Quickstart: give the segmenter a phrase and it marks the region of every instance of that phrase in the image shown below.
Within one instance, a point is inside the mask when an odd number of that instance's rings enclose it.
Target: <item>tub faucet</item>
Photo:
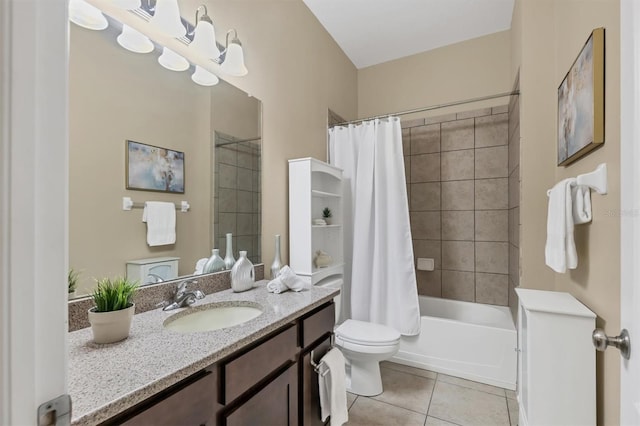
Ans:
[[[204,293],[199,290],[195,290],[187,291],[187,284],[195,284],[198,282],[195,280],[185,280],[180,282],[172,300],[162,309],[165,311],[185,307],[193,305],[196,301],[205,297]]]

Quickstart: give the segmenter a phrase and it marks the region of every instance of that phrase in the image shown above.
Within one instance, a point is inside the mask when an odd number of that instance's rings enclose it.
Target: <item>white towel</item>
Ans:
[[[280,269],[278,276],[267,284],[267,291],[277,294],[290,290],[297,292],[310,288],[310,284],[306,282],[295,274],[295,273],[287,264]]]
[[[576,182],[575,178],[570,178],[561,181],[552,188],[549,192],[549,199],[547,223],[547,239],[545,249],[545,260],[547,265],[557,272],[561,273],[565,273],[567,269],[576,269],[578,260],[577,256],[573,233],[574,229],[573,214],[573,204],[571,195],[572,187]]]
[[[340,426],[348,421],[346,386],[345,361],[344,357],[338,348],[333,348],[323,356],[320,362],[319,386],[319,390],[321,410],[321,419],[324,423],[328,416],[331,416],[330,426]]]
[[[145,203],[142,221],[147,223],[147,242],[149,246],[157,246],[170,244],[174,244],[176,240],[176,213],[174,203],[150,201]]]
[[[195,275],[199,275],[203,273],[203,271],[204,267],[209,259],[207,258],[200,258],[196,263],[194,274]]]
[[[584,224],[590,222],[592,219],[592,214],[590,192],[589,187],[578,185],[572,188],[573,212],[573,218],[574,224]]]

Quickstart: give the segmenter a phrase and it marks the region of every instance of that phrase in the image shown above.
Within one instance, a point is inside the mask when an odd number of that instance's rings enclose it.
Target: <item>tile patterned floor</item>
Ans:
[[[348,426],[369,426],[376,425],[393,426],[397,425],[418,426],[517,426],[518,408],[515,392],[488,385],[389,362],[382,362],[381,369],[384,393],[371,398],[348,394],[349,418]]]

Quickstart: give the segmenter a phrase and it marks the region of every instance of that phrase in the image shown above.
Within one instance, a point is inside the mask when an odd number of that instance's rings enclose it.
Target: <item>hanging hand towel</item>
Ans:
[[[573,211],[573,218],[574,224],[584,224],[590,222],[592,219],[592,211],[591,206],[590,189],[587,187],[579,185],[572,187]]]
[[[174,203],[150,201],[145,203],[142,221],[147,223],[147,242],[149,246],[157,246],[170,244],[174,244],[176,240],[176,213]]]
[[[572,187],[576,181],[573,177],[562,181],[555,185],[549,192],[549,199],[547,223],[547,239],[545,249],[545,260],[547,265],[557,272],[562,273],[566,272],[567,268],[574,269],[577,267],[577,256],[573,233],[574,228],[573,215],[573,204],[571,195]]]
[[[338,348],[333,348],[322,357],[320,364],[321,371],[319,375],[319,390],[321,410],[321,419],[324,423],[328,416],[331,416],[330,426],[340,426],[348,421],[345,368],[345,361],[344,357]]]

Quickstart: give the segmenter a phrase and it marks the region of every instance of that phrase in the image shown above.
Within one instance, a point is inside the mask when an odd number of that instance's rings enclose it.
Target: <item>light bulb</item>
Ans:
[[[108,22],[106,18],[99,9],[89,4],[83,0],[70,0],[69,5],[69,17],[70,21],[82,27],[93,30],[105,30],[108,26]]]
[[[194,82],[200,85],[205,86],[211,86],[215,85],[219,83],[219,78],[215,75],[200,66],[196,65],[195,67],[195,71],[191,77]]]
[[[119,45],[128,50],[137,53],[148,53],[154,50],[154,46],[150,39],[141,33],[127,25],[123,25],[122,33],[116,38]]]
[[[158,58],[158,62],[165,68],[174,71],[186,71],[189,67],[189,62],[183,57],[179,55],[167,47],[163,47],[163,52]]]

